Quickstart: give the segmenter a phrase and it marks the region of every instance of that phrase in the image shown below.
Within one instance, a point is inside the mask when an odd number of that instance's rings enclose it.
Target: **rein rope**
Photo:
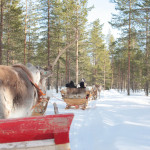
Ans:
[[[45,100],[44,101],[43,96],[47,95],[46,94],[42,92],[42,91],[36,83],[35,83],[28,77],[33,86],[37,89],[38,97],[38,103],[37,103],[31,108],[33,109],[38,106],[41,102],[47,101],[49,100]]]
[[[64,100],[52,95],[52,97],[53,97],[59,100],[60,101],[64,101]]]
[[[41,96],[45,96],[46,94],[42,92],[42,91],[36,83],[35,83],[29,78],[30,81],[34,86],[37,90],[38,94],[38,98],[41,99]]]

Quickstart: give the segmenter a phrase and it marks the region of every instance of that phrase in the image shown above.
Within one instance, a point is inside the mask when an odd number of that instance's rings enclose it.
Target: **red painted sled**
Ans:
[[[57,114],[59,115],[54,115],[40,116],[24,118],[12,119],[1,119],[0,122],[0,149],[9,149],[16,150],[18,149],[25,150],[70,150],[69,137],[69,132],[70,128],[74,115],[72,114]]]

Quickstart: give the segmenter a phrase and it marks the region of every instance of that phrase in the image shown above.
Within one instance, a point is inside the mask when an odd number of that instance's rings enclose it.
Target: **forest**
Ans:
[[[111,0],[110,2],[115,4],[116,14],[112,14],[112,18],[110,23],[112,27],[118,29],[120,36],[119,38],[115,39],[111,32],[107,35],[104,35],[103,30],[103,25],[99,18],[91,23],[88,23],[87,17],[91,10],[94,9],[94,6],[88,7],[88,0],[0,0],[0,65],[12,65],[18,63],[27,64],[25,63],[30,63],[44,67],[52,68],[53,76],[49,78],[48,82],[50,86],[54,86],[58,90],[58,86],[63,86],[71,80],[78,84],[83,77],[86,81],[87,85],[102,84],[105,90],[111,88],[121,90],[127,90],[129,96],[131,90],[135,92],[139,90],[144,89],[147,96],[149,95],[150,85],[150,20],[150,0]]]

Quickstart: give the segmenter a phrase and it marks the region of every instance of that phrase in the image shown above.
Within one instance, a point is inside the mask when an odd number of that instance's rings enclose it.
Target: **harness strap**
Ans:
[[[30,81],[34,86],[37,90],[38,94],[38,103],[37,103],[33,106],[31,110],[32,110],[36,107],[43,101],[41,97],[46,95],[46,94],[42,92],[42,91],[36,83],[35,83],[29,78]]]
[[[38,98],[41,99],[41,96],[45,96],[46,94],[42,92],[42,91],[36,83],[35,83],[29,78],[30,81],[34,86],[37,90],[38,94]]]

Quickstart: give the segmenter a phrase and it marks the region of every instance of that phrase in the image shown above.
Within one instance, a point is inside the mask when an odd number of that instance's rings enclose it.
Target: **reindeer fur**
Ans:
[[[24,65],[20,65],[8,66],[0,65],[0,119],[12,118],[16,116],[15,115],[18,113],[20,118],[21,117],[30,116],[32,112],[31,110],[33,105],[35,105],[36,101],[38,100],[37,91],[36,89],[30,81],[29,78],[33,81],[33,77],[31,73]]]

